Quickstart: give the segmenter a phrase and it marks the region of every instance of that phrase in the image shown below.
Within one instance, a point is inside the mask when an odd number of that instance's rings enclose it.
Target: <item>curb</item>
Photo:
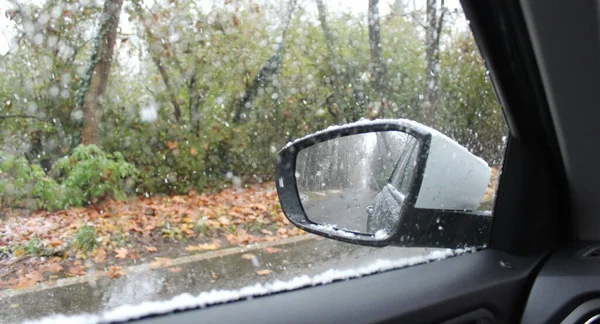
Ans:
[[[124,275],[140,273],[151,270],[161,269],[183,264],[241,253],[263,249],[267,247],[271,247],[284,245],[317,239],[320,238],[316,235],[307,233],[307,234],[286,238],[276,241],[255,243],[244,247],[233,247],[229,248],[170,259],[170,264],[158,266],[147,263],[130,266],[122,270]],[[31,287],[24,289],[8,289],[0,291],[0,299],[9,298],[29,293],[42,291],[44,290],[63,287],[85,283],[95,284],[95,281],[102,277],[105,277],[104,272],[100,271],[96,271],[96,273],[76,277],[64,278],[59,279],[52,284],[44,283],[39,283]]]

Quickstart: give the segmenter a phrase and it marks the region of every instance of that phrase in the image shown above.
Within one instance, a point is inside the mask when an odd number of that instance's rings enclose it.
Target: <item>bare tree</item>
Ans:
[[[84,144],[97,144],[99,140],[98,128],[102,114],[101,100],[105,93],[110,71],[116,39],[119,20],[123,0],[106,0],[101,14],[99,26],[97,34],[94,39],[92,53],[89,67],[78,92],[81,92],[79,105],[82,109],[84,118],[81,134],[81,142]]]
[[[172,85],[170,81],[169,75],[162,61],[161,56],[159,52],[155,50],[155,44],[151,43],[157,40],[146,20],[144,13],[139,2],[140,1],[133,1],[134,7],[137,15],[142,23],[146,36],[148,40],[148,51],[153,62],[159,72],[164,83],[172,105],[174,109],[174,116],[176,121],[179,121],[181,117],[181,109],[178,102]]]
[[[406,13],[404,11],[405,5],[404,0],[394,0],[394,1],[391,7],[392,11],[392,14],[396,16],[402,16]]]
[[[292,15],[295,8],[295,0],[291,0],[290,3],[286,21],[282,33],[281,40],[274,54],[268,58],[252,81],[247,87],[242,97],[235,103],[234,112],[233,123],[240,124],[242,121],[242,114],[244,110],[250,107],[260,88],[264,87],[270,83],[272,77],[278,72],[281,62],[285,45],[285,36],[290,24]]]
[[[438,96],[439,75],[439,63],[440,59],[439,55],[440,39],[444,18],[446,10],[444,6],[444,0],[440,0],[439,8],[437,0],[427,0],[426,7],[425,43],[426,47],[425,56],[426,54],[425,81],[425,97],[426,101],[424,105],[424,114],[427,120],[433,121],[435,118]]]
[[[333,74],[331,78],[331,83],[334,89],[332,95],[335,106],[328,106],[329,113],[342,122],[346,122],[346,118],[344,114],[344,102],[339,93],[344,90],[342,84],[343,76],[339,64],[339,60],[335,50],[333,34],[332,33],[327,20],[327,10],[322,0],[316,0],[318,12],[319,21],[325,37],[328,52],[330,69]]]
[[[368,18],[369,28],[369,43],[371,59],[370,65],[371,79],[371,85],[376,94],[377,98],[376,99],[380,101],[384,100],[383,95],[384,74],[385,70],[383,64],[381,54],[380,20],[379,12],[378,8],[379,0],[369,0]],[[382,115],[381,106],[379,114]]]

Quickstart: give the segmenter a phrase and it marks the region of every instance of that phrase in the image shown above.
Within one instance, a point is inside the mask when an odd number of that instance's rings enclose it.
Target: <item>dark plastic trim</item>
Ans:
[[[591,323],[590,320],[598,319],[600,315],[600,298],[596,298],[585,302],[579,306],[564,319],[560,324],[575,324],[583,322],[586,324]]]
[[[509,125],[510,131],[494,209],[494,215],[489,247],[518,255],[542,252],[555,247],[569,237],[570,226],[569,222],[570,200],[564,167],[543,84],[523,16],[523,11],[518,0],[495,1],[461,0],[463,8],[492,79],[495,90]]]
[[[154,324],[167,322],[182,323],[272,323],[437,323],[453,319],[483,308],[493,314],[496,323],[517,323],[520,315],[513,311],[518,305],[521,296],[528,291],[528,278],[540,259],[540,255],[533,257],[517,257],[493,250],[485,250],[480,252],[454,257],[448,259],[344,281],[249,299],[244,301],[212,306],[205,309],[191,310],[171,314],[167,317],[155,317],[137,321],[143,324]]]

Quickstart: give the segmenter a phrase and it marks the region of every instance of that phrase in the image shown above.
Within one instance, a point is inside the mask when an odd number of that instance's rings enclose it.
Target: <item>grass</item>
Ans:
[[[96,229],[92,226],[86,225],[81,227],[80,227],[76,235],[75,239],[73,243],[73,247],[79,250],[84,253],[91,251],[97,245],[96,236]]]

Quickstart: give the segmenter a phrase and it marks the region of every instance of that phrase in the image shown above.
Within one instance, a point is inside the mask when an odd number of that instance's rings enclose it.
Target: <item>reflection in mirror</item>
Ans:
[[[385,131],[359,134],[336,138],[310,146],[298,153],[296,163],[296,176],[299,195],[308,219],[317,224],[360,233],[373,234],[384,239],[399,220],[403,203],[411,185],[419,147],[418,139],[406,133],[397,131]]]

